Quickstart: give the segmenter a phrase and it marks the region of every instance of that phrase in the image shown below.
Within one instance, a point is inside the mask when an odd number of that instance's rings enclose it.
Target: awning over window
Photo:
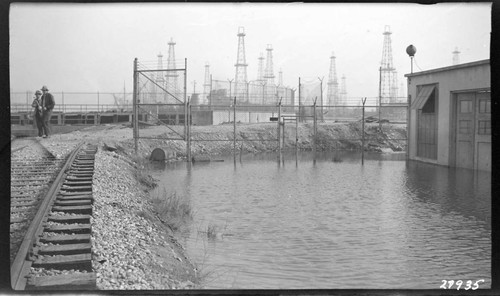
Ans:
[[[413,109],[422,109],[422,108],[428,99],[435,87],[435,85],[426,85],[422,87],[421,87],[419,92],[415,100],[412,100],[411,107]]]

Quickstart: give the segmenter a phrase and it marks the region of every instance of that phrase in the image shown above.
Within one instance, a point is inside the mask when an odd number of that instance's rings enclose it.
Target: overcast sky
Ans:
[[[193,80],[197,81],[197,93],[202,90],[206,62],[210,63],[210,71],[214,79],[234,79],[238,40],[238,27],[244,27],[248,80],[256,79],[259,53],[265,53],[266,44],[273,44],[274,73],[277,83],[279,68],[283,71],[283,84],[296,88],[300,77],[307,79],[328,78],[331,52],[335,52],[338,78],[346,76],[348,97],[378,96],[378,70],[382,56],[384,27],[389,24],[391,31],[393,62],[399,75],[398,81],[406,83],[405,74],[410,72],[410,60],[404,49],[412,43],[417,49],[414,72],[452,65],[452,51],[458,46],[462,63],[488,59],[491,27],[491,3],[465,3],[428,5],[408,4],[267,4],[178,3],[118,4],[41,4],[13,3],[10,10],[10,75],[12,91],[35,90],[46,84],[52,92],[122,92],[124,83],[128,92],[132,90],[133,61],[136,57],[141,61],[156,61],[159,53],[163,53],[165,66],[168,54],[168,41],[172,38],[176,42],[175,53],[177,59],[188,59],[188,92],[193,92]]]

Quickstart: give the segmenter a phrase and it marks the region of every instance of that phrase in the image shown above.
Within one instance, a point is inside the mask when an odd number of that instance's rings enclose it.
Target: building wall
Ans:
[[[409,133],[409,158],[412,159],[425,161],[442,165],[449,165],[450,141],[450,132],[451,122],[452,107],[451,100],[454,92],[472,90],[486,89],[490,87],[490,68],[489,61],[484,62],[478,62],[439,69],[406,75],[408,79],[408,93],[414,101],[417,96],[417,85],[437,84],[438,94],[438,135],[437,160],[421,159],[416,156],[417,148],[417,110],[411,109],[408,129]]]

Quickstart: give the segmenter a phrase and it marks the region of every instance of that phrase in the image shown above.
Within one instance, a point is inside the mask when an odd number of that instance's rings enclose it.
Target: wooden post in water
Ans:
[[[296,166],[298,163],[298,123],[299,117],[297,117],[295,118],[296,122],[296,139],[295,143],[296,145],[295,144],[296,152]]]
[[[277,140],[278,144],[279,160],[281,160],[282,153],[281,136],[281,99],[280,100],[278,104],[278,112],[277,131]]]
[[[365,107],[366,97],[364,98],[362,98],[362,165],[364,165],[364,156],[365,138]]]
[[[187,123],[186,127],[187,131],[186,136],[187,134],[187,161],[190,162],[191,162],[191,119],[190,121],[191,114],[191,110],[190,97],[188,97],[187,102],[187,115],[186,119]]]
[[[233,106],[233,148],[234,158],[236,162],[236,96],[234,97]]]
[[[282,149],[286,148],[285,147],[285,118],[283,118],[282,129]]]

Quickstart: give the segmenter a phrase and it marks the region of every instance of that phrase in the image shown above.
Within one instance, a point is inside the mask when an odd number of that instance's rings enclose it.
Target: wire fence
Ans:
[[[406,149],[407,143],[406,131],[401,134],[401,130],[406,130],[406,116],[407,106],[383,106],[379,108],[367,107],[363,105],[359,107],[345,106],[319,106],[315,105],[303,106],[286,105],[264,106],[239,106],[233,102],[233,106],[190,106],[188,113],[189,122],[185,141],[189,143],[194,142],[199,143],[217,141],[233,142],[232,152],[236,155],[244,143],[259,142],[275,142],[276,151],[281,151],[286,148],[292,148],[299,149],[298,134],[308,129],[313,129],[312,142],[313,150],[320,149],[339,149],[339,145],[345,148],[347,142],[348,149],[358,145],[364,152],[370,145],[375,146],[382,141],[386,141],[390,144],[393,151],[402,151]],[[216,126],[217,132],[208,132],[203,128],[196,127],[210,125]],[[330,114],[339,114],[343,116],[325,116],[325,110],[334,111]],[[328,140],[334,130],[335,144]],[[191,144],[188,144],[186,155],[191,156]],[[394,124],[399,125],[399,132],[395,132]],[[290,138],[294,144],[290,145]]]
[[[197,94],[192,98],[191,103],[194,105],[228,106],[233,103],[234,98],[236,98],[237,105],[277,105],[281,99],[282,104],[287,104],[294,105],[294,90],[288,87],[275,85],[269,85],[262,81],[236,82],[232,80],[220,80],[212,79],[204,88],[203,93]]]
[[[54,97],[56,104],[54,108],[54,112],[63,112],[68,113],[87,112],[130,112],[132,109],[132,93],[123,92],[72,92],[56,91],[51,93]],[[10,92],[10,107],[11,113],[17,113],[30,112],[34,109],[30,106],[35,98],[34,91],[27,91],[23,92]]]
[[[188,143],[195,142],[199,143],[217,141],[233,142],[233,152],[236,153],[240,142],[275,142],[277,151],[285,146],[284,137],[288,138],[292,137],[304,127],[313,128],[314,132],[313,141],[315,150],[317,145],[323,145],[320,149],[336,148],[325,142],[321,143],[318,133],[318,125],[323,133],[334,126],[338,127],[336,138],[337,143],[344,141],[357,142],[362,148],[371,141],[381,141],[392,136],[390,140],[396,143],[394,150],[406,150],[407,135],[393,135],[384,132],[393,130],[394,125],[399,125],[399,129],[406,129],[407,105],[367,106],[366,101],[360,106],[355,106],[281,105],[238,105],[234,97],[231,105],[188,105],[188,111],[182,105],[176,106],[167,105],[159,106],[141,106],[138,119],[144,121],[139,126],[140,130],[152,125],[166,125],[171,126],[167,132],[169,139],[183,140]],[[187,144],[186,155],[191,156],[191,144]],[[203,126],[213,126],[208,132]],[[297,142],[294,147],[299,147]]]

